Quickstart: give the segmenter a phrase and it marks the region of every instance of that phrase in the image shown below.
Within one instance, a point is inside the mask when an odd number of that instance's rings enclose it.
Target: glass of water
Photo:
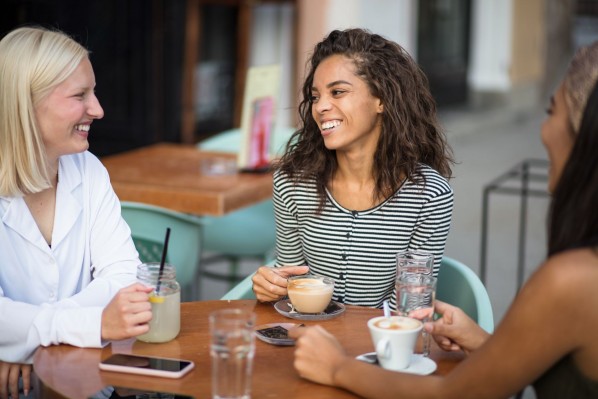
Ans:
[[[431,275],[406,273],[398,276],[396,280],[396,288],[397,310],[398,315],[416,318],[424,322],[433,321],[434,311],[434,305],[437,279]],[[423,342],[422,351],[425,356],[429,356],[430,350],[430,335],[422,329],[422,336]]]
[[[212,399],[249,399],[251,395],[251,386],[252,366],[255,350],[255,340],[254,335],[255,313],[241,309],[223,309],[211,313],[209,317],[211,337],[212,385]]]
[[[418,274],[433,275],[434,255],[427,252],[415,250],[407,250],[396,253],[397,267],[397,276],[404,274]]]

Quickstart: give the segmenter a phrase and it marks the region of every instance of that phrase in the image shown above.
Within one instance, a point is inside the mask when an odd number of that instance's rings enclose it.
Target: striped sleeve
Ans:
[[[429,199],[423,206],[420,211],[412,233],[409,245],[409,249],[428,252],[434,254],[434,266],[433,275],[437,277],[450,227],[453,205],[453,193],[450,187],[444,180],[439,180],[436,176],[432,175],[426,183],[426,190],[429,194]]]
[[[275,174],[274,179],[273,195],[276,229],[276,266],[279,267],[285,265],[305,265],[306,263],[303,254],[297,214],[297,207],[290,193],[294,192],[291,182],[282,178],[280,174]]]

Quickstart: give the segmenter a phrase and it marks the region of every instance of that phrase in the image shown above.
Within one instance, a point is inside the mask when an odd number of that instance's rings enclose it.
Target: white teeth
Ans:
[[[75,129],[80,131],[84,131],[88,132],[90,128],[90,125],[86,125],[82,124],[81,125],[77,125],[76,124]]]
[[[329,121],[322,123],[322,129],[325,130],[327,130],[338,126],[342,123],[338,120],[332,120],[334,121]]]

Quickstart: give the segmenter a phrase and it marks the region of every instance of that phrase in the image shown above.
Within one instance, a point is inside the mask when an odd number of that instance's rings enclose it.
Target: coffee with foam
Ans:
[[[376,352],[379,361],[383,368],[391,370],[403,370],[409,366],[415,345],[418,337],[423,327],[423,323],[419,320],[407,317],[399,316],[388,317],[380,316],[370,319],[367,323]]]
[[[296,311],[303,313],[319,313],[325,310],[331,300],[334,288],[334,280],[323,276],[307,275],[289,277],[287,289],[289,298]]]
[[[373,323],[374,327],[387,330],[411,330],[419,328],[421,326],[421,322],[415,319],[403,317],[395,317],[391,318],[384,318],[380,319]]]

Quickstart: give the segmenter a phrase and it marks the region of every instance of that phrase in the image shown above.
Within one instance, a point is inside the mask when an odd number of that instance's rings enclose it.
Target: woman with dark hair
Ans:
[[[294,364],[301,376],[319,383],[338,386],[370,398],[505,398],[519,391],[529,384],[534,385],[538,399],[598,398],[598,344],[595,339],[598,328],[598,175],[598,46],[598,42],[577,52],[563,82],[553,96],[546,120],[542,128],[542,138],[551,162],[549,188],[553,195],[549,218],[549,234],[548,257],[524,286],[493,335],[488,335],[459,309],[438,301],[436,311],[443,315],[440,319],[424,327],[433,334],[440,347],[447,350],[463,350],[471,355],[445,377],[434,376],[424,377],[391,372],[347,357],[335,338],[320,327],[297,329],[291,333],[298,338]]]
[[[335,279],[334,300],[350,304],[378,307],[393,295],[397,252],[408,249],[434,253],[434,274],[437,274],[449,229],[453,203],[453,193],[446,179],[451,176],[451,156],[445,137],[438,124],[435,104],[424,73],[401,46],[380,36],[361,29],[350,29],[343,31],[334,31],[316,45],[302,90],[303,98],[299,107],[301,126],[291,139],[285,153],[278,163],[274,179],[274,200],[277,229],[277,268],[261,267],[253,278],[254,292],[260,301],[274,301],[286,295],[287,276],[311,272]]]

